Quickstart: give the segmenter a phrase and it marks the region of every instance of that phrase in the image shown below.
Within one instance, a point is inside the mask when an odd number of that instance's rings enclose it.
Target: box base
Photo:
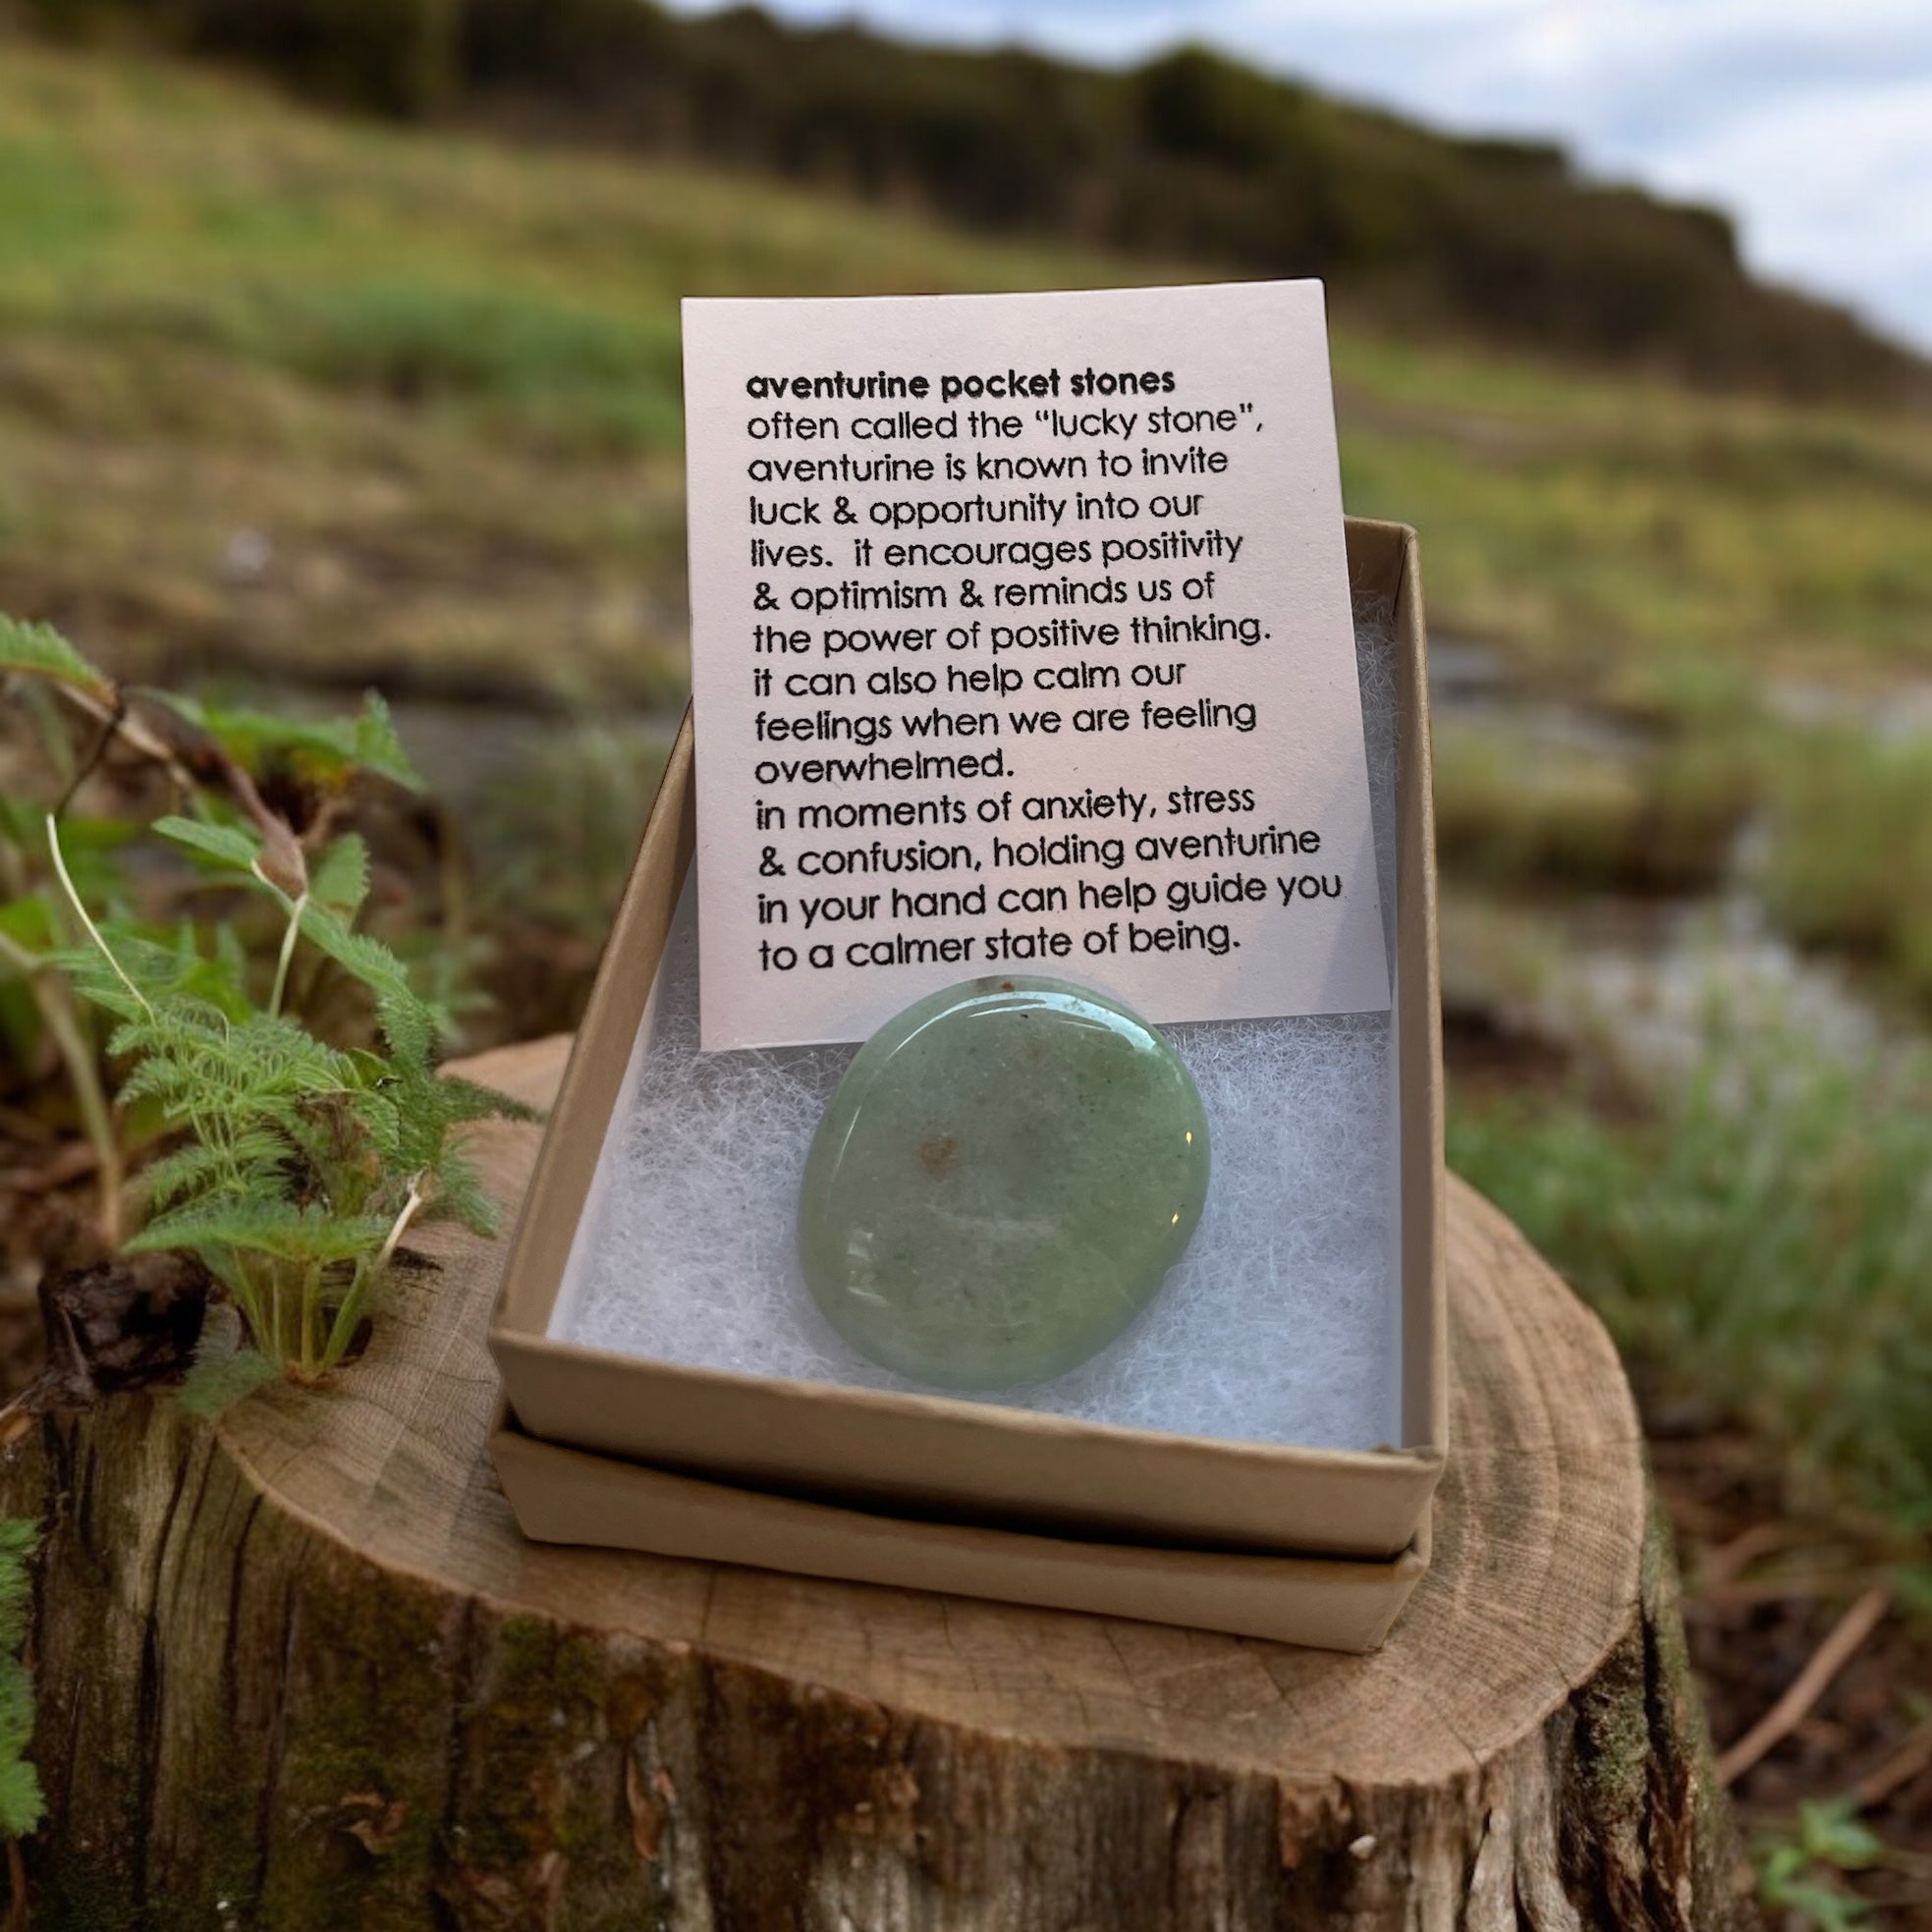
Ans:
[[[535,1541],[598,1545],[849,1580],[1204,1628],[1333,1650],[1364,1653],[1377,1647],[1429,1565],[1430,1521],[1426,1510],[1412,1545],[1390,1561],[1245,1554],[1098,1542],[876,1514],[723,1484],[540,1441],[524,1433],[506,1408],[489,1437],[489,1453],[524,1534]]]

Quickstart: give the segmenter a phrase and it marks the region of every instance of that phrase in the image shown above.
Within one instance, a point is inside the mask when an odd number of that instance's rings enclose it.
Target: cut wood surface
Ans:
[[[431,1261],[396,1290],[368,1353],[325,1392],[264,1391],[210,1427],[142,1395],[46,1420],[7,1450],[0,1505],[48,1519],[36,1633],[40,1760],[51,1809],[37,1851],[41,1924],[56,1928],[607,1928],[995,1929],[1720,1926],[1737,1918],[1727,1833],[1685,1663],[1670,1567],[1651,1524],[1636,1415],[1604,1330],[1493,1208],[1458,1185],[1449,1199],[1453,1455],[1437,1503],[1434,1564],[1383,1649],[1362,1658],[1129,1622],[522,1540],[484,1454],[498,1384],[483,1343],[505,1247],[435,1227],[413,1239]],[[504,1049],[464,1070],[540,1103],[556,1090],[568,1042]],[[537,1130],[491,1124],[481,1140],[500,1197],[514,1201],[534,1158]]]

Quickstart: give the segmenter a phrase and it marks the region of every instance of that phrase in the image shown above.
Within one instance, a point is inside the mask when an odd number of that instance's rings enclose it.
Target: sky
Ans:
[[[1547,137],[1562,141],[1586,173],[1723,207],[1738,223],[1744,257],[1758,274],[1845,303],[1886,333],[1932,353],[1932,0],[764,0],[770,11],[800,23],[859,19],[887,32],[961,45],[1016,41],[1099,64],[1128,63],[1184,40],[1201,41],[1353,99],[1383,105],[1447,130]],[[709,11],[703,0],[674,0],[685,11]]]

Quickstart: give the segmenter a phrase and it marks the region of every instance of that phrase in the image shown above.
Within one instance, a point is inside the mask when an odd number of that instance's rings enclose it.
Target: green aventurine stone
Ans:
[[[873,1034],[856,1057],[815,1132],[802,1183],[799,1229],[804,1279],[830,1323],[868,1358],[914,1379],[960,1390],[997,1390],[1042,1380],[1076,1366],[1120,1334],[1152,1297],[1190,1241],[1205,1199],[1209,1170],[1207,1126],[1196,1086],[1172,1047],[1134,1015],[1100,994],[1050,978],[1015,976],[973,979],[916,1003]]]

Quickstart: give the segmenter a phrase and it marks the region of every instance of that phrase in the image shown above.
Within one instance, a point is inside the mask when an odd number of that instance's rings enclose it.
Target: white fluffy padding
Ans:
[[[1211,1128],[1213,1162],[1209,1202],[1188,1252],[1136,1325],[1089,1362],[1058,1379],[988,1400],[1097,1421],[1199,1435],[1360,1449],[1401,1441],[1396,1122],[1389,1015],[1189,1023],[1165,1029],[1194,1075]],[[858,1356],[819,1315],[800,1277],[793,1235],[798,1186],[812,1134],[856,1046],[697,1052],[697,939],[689,890],[667,944],[628,1097],[619,1103],[552,1332],[581,1345],[721,1369],[906,1391],[917,1386]],[[1394,714],[1391,641],[1386,625],[1363,624],[1357,634],[1385,923],[1394,930]]]

